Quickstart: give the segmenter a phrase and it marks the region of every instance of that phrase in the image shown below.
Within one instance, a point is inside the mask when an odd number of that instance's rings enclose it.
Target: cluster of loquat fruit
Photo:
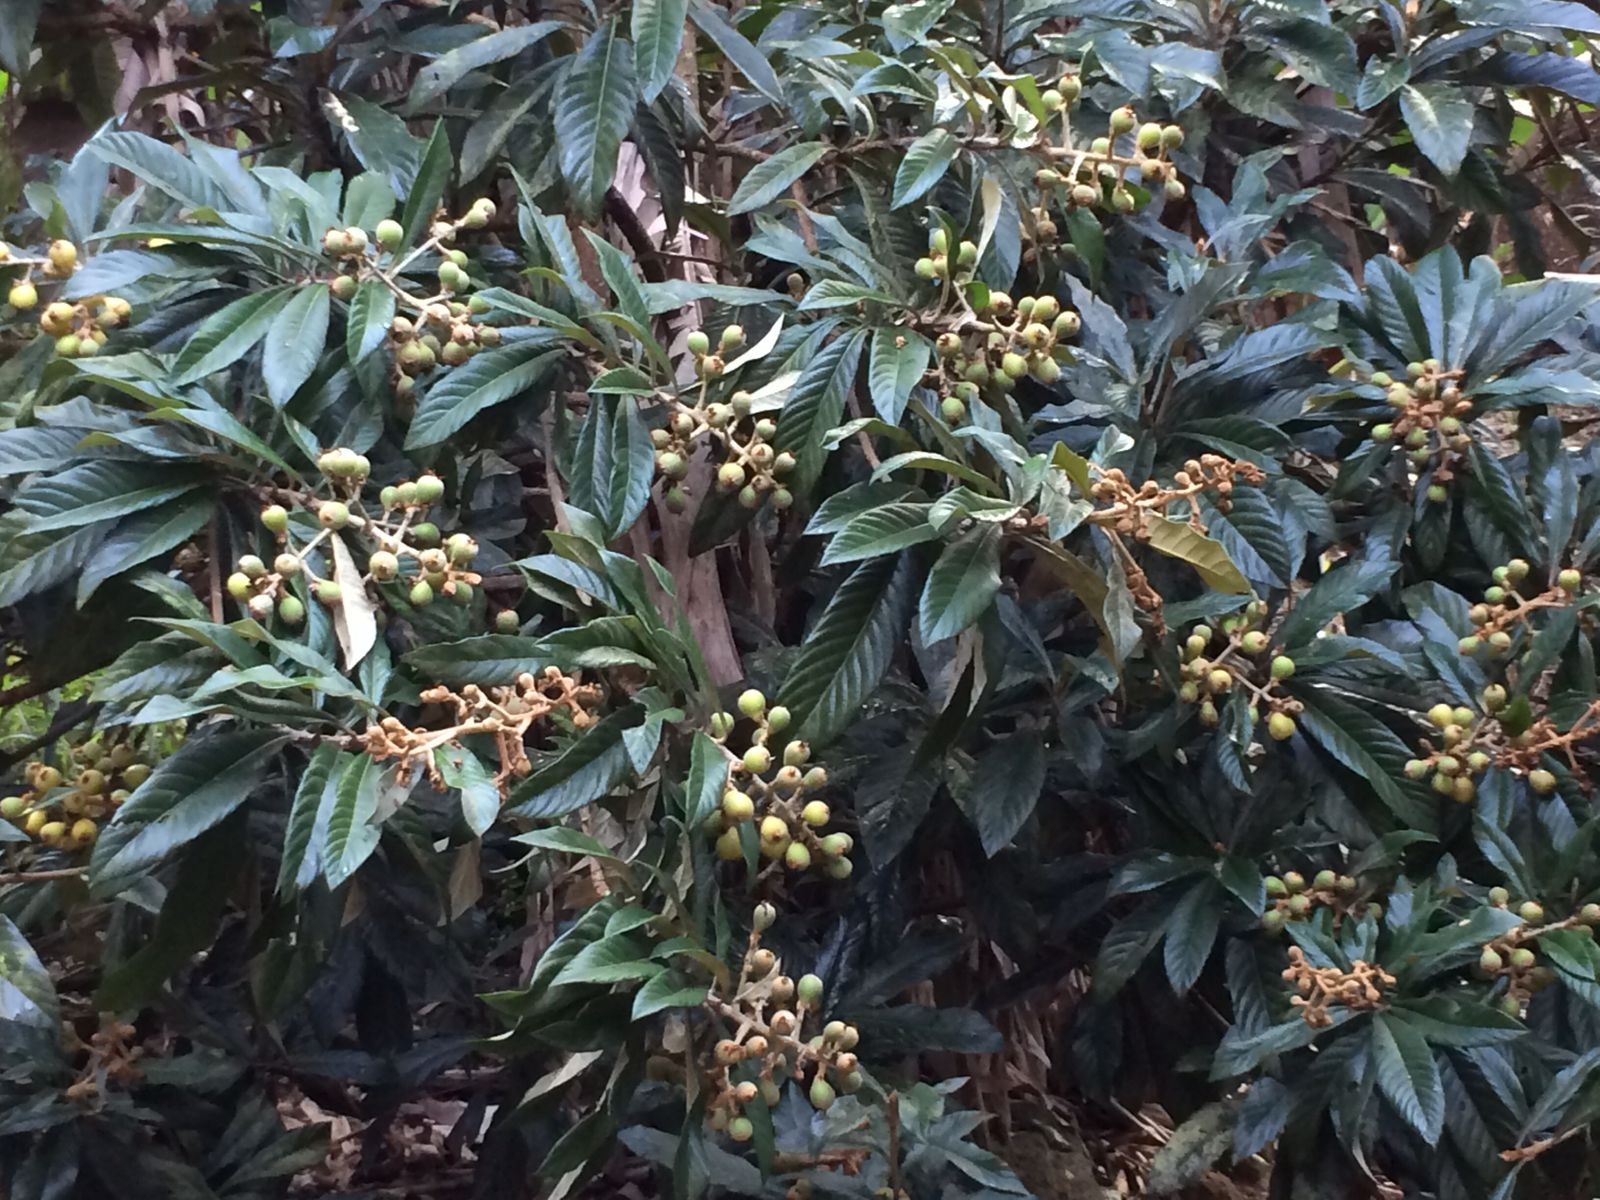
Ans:
[[[329,229],[322,240],[325,251],[337,261],[341,271],[329,282],[333,295],[348,302],[365,279],[378,279],[391,290],[403,311],[392,318],[389,335],[396,369],[393,381],[397,397],[408,397],[415,388],[415,377],[429,373],[438,365],[453,366],[466,362],[481,349],[500,344],[501,330],[476,319],[490,312],[490,305],[480,297],[461,298],[473,288],[467,253],[451,246],[460,230],[484,229],[496,214],[496,205],[487,198],[477,198],[462,216],[451,220],[441,214],[428,226],[427,238],[416,247],[405,247],[405,227],[390,218],[378,222],[370,237],[365,229],[353,227]],[[438,290],[430,296],[415,295],[405,286],[404,272],[414,261],[436,251],[439,257],[436,275]]]
[[[1262,705],[1268,710],[1267,731],[1272,740],[1283,741],[1293,736],[1297,728],[1295,717],[1305,709],[1303,703],[1274,686],[1293,677],[1297,665],[1287,654],[1273,653],[1271,636],[1261,626],[1268,612],[1264,601],[1251,601],[1241,613],[1225,618],[1216,629],[1202,623],[1192,627],[1183,644],[1178,697],[1184,703],[1198,705],[1197,715],[1204,726],[1214,727],[1221,721],[1217,705],[1237,686],[1249,692],[1252,725],[1258,722]],[[1217,649],[1220,632],[1221,648]]]
[[[1061,362],[1070,360],[1070,352],[1062,343],[1080,333],[1081,319],[1075,311],[1063,309],[1055,296],[1025,296],[1014,302],[1006,292],[991,292],[984,313],[987,321],[970,325],[961,332],[945,331],[936,338],[937,361],[924,380],[941,394],[940,416],[954,426],[966,419],[969,404],[978,402],[984,388],[999,394],[1009,393],[1027,375],[1048,386],[1060,378]]]
[[[69,780],[59,768],[42,761],[29,762],[24,771],[25,792],[0,798],[0,815],[46,847],[65,850],[89,848],[96,840],[100,827],[150,775],[152,767],[138,748],[127,740],[108,744],[93,740],[71,751],[71,764],[77,771]]]
[[[1387,372],[1375,371],[1368,378],[1368,382],[1385,390],[1385,400],[1396,413],[1390,421],[1378,424],[1371,431],[1372,440],[1404,450],[1410,462],[1420,471],[1432,470],[1426,496],[1431,503],[1444,503],[1448,497],[1448,489],[1471,442],[1463,424],[1473,411],[1473,402],[1465,396],[1458,383],[1465,373],[1460,369],[1445,369],[1436,358],[1407,363],[1405,379],[1396,380]]]
[[[1280,876],[1270,875],[1265,878],[1264,885],[1267,906],[1262,917],[1262,927],[1271,933],[1280,932],[1288,923],[1307,919],[1318,906],[1333,909],[1336,920],[1348,913],[1357,917],[1371,915],[1375,918],[1381,915],[1381,906],[1375,902],[1355,900],[1358,883],[1353,877],[1339,874],[1328,868],[1317,872],[1309,884],[1299,872],[1289,871]]]
[[[1469,609],[1469,617],[1475,628],[1473,633],[1460,640],[1460,653],[1471,655],[1486,647],[1495,655],[1509,655],[1514,641],[1511,626],[1528,623],[1533,613],[1541,609],[1570,606],[1583,584],[1583,573],[1572,566],[1557,572],[1555,584],[1531,596],[1522,595],[1522,585],[1530,578],[1531,565],[1526,559],[1514,558],[1508,562],[1493,568],[1491,585],[1485,589],[1482,601]]]
[[[729,325],[722,330],[714,353],[709,335],[702,330],[691,331],[686,338],[700,383],[699,396],[693,403],[675,402],[664,425],[651,431],[657,470],[669,482],[663,498],[670,511],[681,512],[686,508],[688,497],[682,485],[688,474],[696,443],[704,436],[720,443],[723,460],[716,473],[716,487],[723,493],[737,493],[738,504],[753,511],[769,496],[775,509],[786,510],[793,504],[793,495],[784,482],[797,464],[794,455],[775,449],[776,422],[768,417],[752,417],[753,398],[747,391],[736,391],[725,400],[712,400],[709,395],[711,385],[726,369],[725,356],[743,346],[746,337],[740,325]]]
[[[705,1005],[713,1019],[732,1027],[731,1035],[718,1039],[712,1049],[707,1114],[710,1126],[742,1144],[754,1136],[754,1125],[743,1112],[759,1098],[770,1109],[781,1101],[781,1078],[791,1078],[806,1087],[808,1098],[817,1111],[827,1111],[839,1095],[857,1092],[865,1083],[855,1052],[860,1032],[842,1021],[827,1021],[818,1032],[807,1036],[807,1021],[819,1014],[824,998],[824,982],[810,973],[796,981],[783,974],[776,954],[761,945],[762,934],[777,920],[775,906],[763,901],[753,911],[751,932],[740,970],[728,997],[708,996]]]
[[[1153,122],[1140,123],[1134,108],[1125,105],[1109,113],[1106,135],[1094,138],[1086,150],[1072,150],[1070,165],[1063,169],[1064,159],[1036,171],[1034,181],[1041,191],[1041,203],[1034,211],[1033,237],[1041,246],[1055,242],[1058,232],[1050,210],[1051,199],[1057,194],[1068,209],[1103,209],[1126,215],[1137,210],[1143,201],[1140,191],[1128,186],[1129,173],[1137,174],[1140,183],[1149,186],[1160,185],[1168,201],[1182,200],[1187,192],[1167,154],[1183,145],[1184,133],[1178,125]],[[1066,76],[1056,88],[1043,93],[1046,109],[1064,114],[1079,92],[1076,77]],[[1132,154],[1118,153],[1118,140],[1133,134]]]
[[[821,833],[832,820],[831,809],[814,794],[828,785],[828,775],[820,765],[803,770],[810,757],[810,747],[802,741],[789,741],[782,748],[780,765],[768,745],[790,725],[790,712],[780,705],[769,708],[762,692],[749,688],[738,697],[739,713],[756,723],[747,749],[740,755],[728,750],[724,744],[739,722],[731,712],[717,712],[711,717],[711,733],[728,760],[728,778],[719,809],[708,818],[705,831],[714,838],[718,858],[735,862],[744,858],[742,829],[754,823],[760,856],[799,872],[814,868],[836,880],[851,875],[853,839],[845,832]]]
[[[358,530],[372,542],[362,583],[401,584],[412,607],[426,607],[441,595],[464,605],[471,602],[482,577],[470,567],[479,547],[469,535],[459,532],[444,538],[436,524],[426,519],[429,509],[443,499],[445,487],[440,477],[431,474],[383,487],[379,493],[380,516],[369,515],[361,498],[372,467],[366,457],[344,447],[320,454],[317,464],[334,495],[331,499],[304,498],[321,529],[296,547],[288,508],[271,504],[261,511],[261,523],[277,540],[278,550],[270,565],[258,555],[243,555],[227,581],[227,590],[256,620],[267,621],[275,613],[289,627],[305,622],[305,606],[289,582],[303,577],[315,598],[329,608],[344,602],[343,586],[337,579],[317,575],[309,556],[332,534]],[[504,610],[512,615],[509,623],[497,614],[496,627],[503,632],[514,632],[517,626],[515,612]]]
[[[1490,907],[1513,910],[1523,923],[1484,945],[1477,965],[1481,974],[1506,989],[1497,1002],[1502,1011],[1513,1017],[1520,1016],[1531,995],[1553,984],[1557,977],[1553,969],[1540,963],[1534,947],[1539,936],[1562,930],[1575,930],[1593,939],[1596,926],[1600,926],[1600,903],[1586,903],[1567,920],[1546,924],[1546,911],[1537,901],[1529,900],[1513,903],[1507,888],[1497,886],[1489,889],[1488,900]]]
[[[57,354],[64,358],[91,357],[98,354],[108,340],[106,330],[113,329],[127,321],[131,315],[131,306],[126,299],[111,294],[72,301],[60,299],[49,302],[39,317],[39,330],[54,339]],[[32,311],[40,304],[40,296],[33,272],[37,267],[44,282],[63,281],[71,277],[79,266],[79,252],[75,244],[66,238],[51,242],[43,259],[16,257],[9,248],[0,243],[0,265],[21,264],[27,267],[27,274],[10,287],[7,302],[18,312]]]

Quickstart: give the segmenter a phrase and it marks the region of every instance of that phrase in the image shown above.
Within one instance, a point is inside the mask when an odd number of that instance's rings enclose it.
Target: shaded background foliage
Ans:
[[[1591,730],[1600,484],[1589,427],[1596,398],[1593,10],[1577,3],[1109,2],[543,5],[492,3],[17,3],[0,15],[8,285],[36,280],[40,303],[5,309],[0,424],[4,767],[19,794],[60,797],[29,762],[77,772],[122,745],[155,762],[86,849],[0,821],[0,1167],[13,1196],[321,1194],[613,1194],[626,1184],[687,1195],[1079,1195],[1226,1186],[1277,1196],[1588,1194],[1600,1040]],[[705,1080],[721,996],[761,898],[781,911],[764,944],[825,984],[825,1015],[859,1029],[862,1088],[817,1111],[797,1085],[735,1141]],[[761,870],[753,827],[704,835],[754,727],[810,746],[847,866]],[[471,733],[428,759],[441,786],[372,752],[370,725],[450,726],[433,688],[501,687],[551,666],[595,686],[594,722],[560,714],[516,730],[532,761],[500,794],[496,743]],[[367,523],[316,540],[327,499],[374,519],[426,472],[443,485],[428,518],[475,543],[450,605],[356,564],[381,546]],[[232,596],[234,569],[284,549],[259,519],[276,502],[304,562],[253,610]],[[425,303],[472,297],[435,329],[476,349],[417,369]],[[750,685],[790,714],[785,729],[717,718]],[[726,427],[747,447],[738,484],[716,486]],[[40,330],[54,302],[81,303],[66,334]],[[310,574],[346,584],[339,604],[315,603]],[[75,246],[76,270],[43,268],[52,241]],[[334,470],[331,447],[366,456],[360,475]],[[1040,170],[1090,186],[1088,204]]]

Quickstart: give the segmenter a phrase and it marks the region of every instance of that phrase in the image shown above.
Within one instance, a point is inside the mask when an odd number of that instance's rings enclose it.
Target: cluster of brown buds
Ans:
[[[1586,903],[1578,912],[1564,920],[1546,924],[1544,907],[1532,899],[1517,904],[1514,910],[1523,923],[1484,945],[1478,963],[1479,971],[1491,980],[1505,980],[1507,990],[1498,1003],[1501,1010],[1511,1016],[1520,1016],[1529,996],[1555,982],[1556,976],[1552,969],[1539,963],[1537,954],[1532,947],[1542,935],[1569,929],[1580,929],[1590,933],[1600,922],[1600,904]],[[1488,900],[1492,907],[1504,909],[1512,907],[1509,894],[1504,887],[1490,888]]]
[[[1070,353],[1062,343],[1078,334],[1082,321],[1076,311],[1064,310],[1054,295],[1025,296],[1015,302],[1005,292],[991,292],[981,321],[967,321],[961,332],[947,331],[936,337],[937,360],[923,380],[941,394],[941,417],[954,426],[966,419],[968,405],[978,401],[984,388],[995,394],[1007,394],[1027,375],[1048,386],[1060,378],[1061,364]]]
[[[1280,932],[1289,922],[1306,920],[1318,906],[1331,909],[1337,925],[1347,913],[1358,918],[1366,915],[1381,916],[1381,906],[1375,902],[1356,900],[1355,895],[1358,885],[1353,877],[1324,869],[1317,873],[1309,884],[1299,872],[1290,871],[1281,876],[1266,876],[1264,886],[1268,905],[1262,917],[1263,928],[1272,933]]]
[[[777,423],[769,417],[752,417],[753,397],[746,391],[737,391],[723,401],[710,398],[710,385],[727,367],[722,355],[738,349],[746,341],[742,328],[733,324],[721,331],[718,354],[711,353],[709,336],[699,329],[688,334],[688,346],[695,359],[700,384],[697,397],[691,402],[680,399],[672,401],[666,423],[651,432],[657,470],[669,482],[663,499],[670,510],[681,513],[689,500],[683,486],[697,442],[704,437],[720,445],[723,460],[716,473],[716,487],[723,493],[737,493],[739,505],[754,511],[769,495],[775,508],[782,511],[793,505],[793,495],[784,483],[797,464],[794,456],[775,447]]]
[[[303,579],[314,598],[331,608],[344,602],[344,582],[317,573],[312,556],[324,543],[359,532],[371,541],[364,574],[355,569],[362,586],[401,583],[412,608],[426,607],[441,595],[463,605],[470,604],[482,577],[470,567],[479,550],[474,539],[461,531],[444,538],[437,525],[423,517],[444,497],[444,481],[431,474],[380,489],[380,515],[374,516],[364,506],[363,489],[371,470],[366,456],[342,448],[325,451],[317,461],[333,497],[296,497],[314,514],[318,531],[297,544],[292,532],[289,510],[278,504],[267,505],[260,514],[263,526],[274,535],[278,548],[270,565],[259,555],[242,555],[227,582],[228,592],[258,621],[266,622],[275,614],[287,626],[299,626],[306,618],[305,605],[292,584]]]
[[[1182,200],[1187,192],[1167,154],[1181,146],[1185,135],[1178,125],[1139,121],[1134,108],[1125,105],[1109,114],[1106,134],[1093,139],[1087,149],[1072,147],[1067,111],[1080,88],[1076,76],[1064,76],[1057,88],[1044,93],[1047,110],[1052,93],[1061,98],[1052,111],[1061,113],[1062,145],[1042,148],[1053,164],[1037,169],[1034,180],[1040,191],[1039,205],[1033,209],[1033,238],[1041,247],[1055,243],[1058,232],[1049,207],[1057,194],[1067,209],[1103,209],[1126,215],[1137,210],[1144,200],[1139,190],[1129,187],[1129,177],[1134,175],[1143,186],[1160,185],[1168,201]],[[1118,141],[1132,134],[1132,153],[1119,153]]]
[[[1152,516],[1163,516],[1174,503],[1185,502],[1190,508],[1189,523],[1200,532],[1205,532],[1198,496],[1208,492],[1219,511],[1225,513],[1231,510],[1231,497],[1236,481],[1257,486],[1265,480],[1260,468],[1247,460],[1231,460],[1209,453],[1187,461],[1182,469],[1174,473],[1172,486],[1166,488],[1153,479],[1135,487],[1120,468],[1103,468],[1090,464],[1097,477],[1090,487],[1090,498],[1106,506],[1090,514],[1087,520],[1113,532],[1143,541],[1150,539],[1149,527]]]
[[[1573,566],[1560,570],[1553,585],[1534,595],[1524,596],[1520,589],[1530,575],[1532,566],[1525,559],[1515,558],[1493,569],[1491,585],[1485,590],[1483,601],[1470,609],[1469,617],[1475,628],[1472,634],[1460,640],[1459,647],[1462,654],[1474,654],[1486,646],[1495,655],[1509,655],[1514,641],[1511,629],[1518,624],[1532,628],[1533,615],[1541,610],[1568,607],[1574,604],[1583,585],[1583,573]]]
[[[421,702],[453,708],[453,723],[439,729],[411,728],[392,716],[370,726],[361,737],[364,751],[377,762],[397,758],[402,772],[421,766],[437,789],[442,790],[447,786],[435,760],[435,751],[448,746],[459,747],[461,738],[477,734],[493,735],[501,765],[493,779],[504,796],[512,779],[530,775],[532,768],[524,740],[535,723],[563,711],[574,729],[582,729],[594,724],[593,708],[601,700],[600,688],[567,675],[552,665],[538,675],[523,672],[512,686],[484,689],[469,683],[458,694],[442,684],[422,691]]]
[[[1183,644],[1178,695],[1181,702],[1198,705],[1198,718],[1208,729],[1220,723],[1218,706],[1236,687],[1249,693],[1252,725],[1257,721],[1263,708],[1268,712],[1267,731],[1272,740],[1283,741],[1293,736],[1297,728],[1295,719],[1304,709],[1303,703],[1276,686],[1293,677],[1297,665],[1289,655],[1274,651],[1271,636],[1263,627],[1268,612],[1264,601],[1254,600],[1239,614],[1226,618],[1217,630],[1203,623],[1192,627]]]
[[[1457,472],[1471,441],[1463,425],[1473,410],[1473,405],[1458,385],[1465,372],[1460,368],[1445,370],[1438,359],[1408,363],[1405,380],[1395,380],[1388,372],[1377,371],[1367,378],[1369,383],[1384,389],[1386,401],[1396,412],[1391,421],[1376,425],[1371,432],[1374,441],[1402,447],[1418,472],[1432,469],[1427,495],[1429,502],[1442,503],[1449,497],[1447,487]]]
[[[781,1079],[786,1077],[808,1087],[809,1100],[818,1111],[827,1111],[840,1093],[852,1094],[865,1083],[854,1051],[860,1039],[857,1029],[841,1021],[827,1021],[817,1033],[807,1035],[808,1018],[819,1017],[825,987],[821,979],[808,973],[796,981],[783,974],[776,954],[760,945],[763,932],[777,919],[773,905],[763,902],[754,909],[751,931],[739,972],[728,995],[712,992],[704,1003],[716,1032],[726,1034],[715,1042],[708,1074],[708,1121],[715,1130],[724,1131],[736,1142],[748,1142],[755,1130],[744,1109],[759,1099],[771,1109],[781,1101]]]
[[[75,749],[71,757],[77,773],[69,781],[60,769],[41,760],[28,763],[24,772],[25,792],[0,798],[0,816],[21,827],[25,833],[46,847],[65,850],[86,848],[95,842],[100,827],[151,774],[151,765],[131,742],[121,741],[108,745],[93,740]]]
[[[69,1052],[82,1059],[74,1082],[65,1089],[65,1098],[72,1102],[91,1103],[111,1089],[124,1091],[136,1084],[143,1074],[137,1063],[145,1054],[144,1047],[134,1043],[138,1033],[135,1027],[111,1014],[102,1014],[100,1028],[92,1034],[86,1045],[71,1022],[63,1024],[63,1037]]]
[[[1333,1005],[1357,1011],[1370,1011],[1383,1007],[1383,990],[1395,984],[1396,978],[1380,967],[1360,959],[1353,960],[1349,972],[1334,966],[1319,968],[1311,966],[1300,946],[1292,946],[1287,950],[1291,965],[1282,972],[1282,978],[1291,983],[1296,994],[1291,997],[1291,1004],[1300,1009],[1305,1022],[1316,1029],[1332,1025],[1332,1019],[1327,1010]]]
[[[461,299],[473,286],[466,252],[450,246],[461,229],[482,229],[494,217],[497,208],[488,198],[479,198],[460,216],[452,219],[441,210],[429,225],[426,239],[413,248],[405,246],[405,229],[399,222],[388,218],[377,223],[370,238],[366,230],[355,226],[328,230],[323,239],[324,250],[337,261],[338,271],[328,282],[331,293],[340,300],[351,301],[364,281],[374,280],[392,293],[401,312],[391,321],[390,334],[395,366],[394,384],[397,396],[406,397],[414,390],[414,377],[430,372],[440,363],[449,366],[463,364],[481,349],[499,344],[502,335],[497,327],[474,320],[490,311],[490,304],[478,297]],[[437,291],[424,295],[409,290],[407,270],[424,256],[435,254],[440,258],[436,269]]]
[[[716,854],[726,862],[744,859],[742,828],[755,821],[760,856],[796,871],[816,869],[839,881],[851,875],[853,839],[844,832],[823,833],[833,816],[827,803],[815,795],[829,783],[826,771],[820,765],[805,769],[811,753],[807,743],[793,739],[783,746],[780,765],[768,745],[790,725],[790,712],[780,705],[769,708],[761,691],[749,688],[738,699],[739,712],[756,723],[747,749],[740,755],[728,749],[725,742],[738,723],[733,713],[713,713],[710,732],[727,759],[727,782],[718,811],[707,820],[706,832],[715,839]]]

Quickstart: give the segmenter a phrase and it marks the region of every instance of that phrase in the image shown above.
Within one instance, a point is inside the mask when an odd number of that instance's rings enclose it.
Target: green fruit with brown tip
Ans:
[[[1337,873],[1329,869],[1324,869],[1317,872],[1312,881],[1312,886],[1317,889],[1324,890],[1330,890],[1334,889],[1338,881]]]
[[[240,572],[235,572],[229,576],[226,582],[226,586],[229,593],[235,600],[244,601],[249,599],[253,591],[249,577]]]
[[[1517,911],[1519,916],[1527,923],[1536,924],[1543,922],[1545,915],[1543,908],[1539,903],[1529,900],[1520,905]]]
[[[1275,741],[1284,741],[1293,736],[1297,727],[1294,718],[1289,714],[1282,712],[1273,712],[1268,719],[1268,733]]]
[[[1528,778],[1529,785],[1539,795],[1550,795],[1556,791],[1558,784],[1557,778],[1551,771],[1541,768],[1537,768],[1529,773]]]
[[[1501,955],[1492,948],[1485,948],[1480,955],[1479,964],[1480,970],[1487,974],[1496,974],[1501,971],[1504,965]]]
[[[1269,933],[1280,933],[1287,921],[1287,914],[1280,908],[1270,908],[1263,915],[1261,919],[1262,926]]]
[[[820,828],[826,826],[831,818],[831,812],[829,807],[824,801],[814,800],[807,803],[802,810],[802,820],[808,825],[814,828]]]
[[[433,588],[426,579],[416,581],[410,590],[408,596],[410,604],[415,607],[424,607],[432,603],[435,597]]]
[[[743,858],[743,850],[742,841],[737,828],[728,828],[716,839],[715,850],[718,858],[724,861],[737,861]]]
[[[283,506],[274,504],[268,506],[263,509],[260,516],[261,522],[266,529],[276,534],[284,533],[287,529],[289,520],[289,514]]]
[[[1534,952],[1524,947],[1519,947],[1511,951],[1509,962],[1512,967],[1519,970],[1527,970],[1533,967],[1537,960]]]
[[[1312,904],[1311,898],[1304,894],[1297,894],[1290,897],[1288,901],[1288,910],[1293,916],[1300,917],[1307,915],[1310,911]]]
[[[1298,872],[1289,870],[1282,877],[1285,886],[1290,894],[1296,894],[1304,891],[1306,886],[1305,878]]]
[[[23,815],[27,808],[27,801],[25,797],[18,795],[12,795],[0,800],[0,816],[10,820],[15,820]]]
[[[810,868],[812,861],[810,850],[804,843],[796,841],[790,843],[784,853],[785,865],[790,869],[796,871],[804,871]]]
[[[808,1005],[814,1006],[821,1002],[824,992],[824,983],[817,975],[808,973],[799,978],[796,985],[796,994],[799,1000]]]
[[[1429,503],[1436,504],[1443,504],[1448,500],[1449,494],[1447,488],[1440,484],[1430,484],[1426,490],[1426,498]]]
[[[152,769],[147,763],[133,763],[121,771],[122,782],[129,788],[135,789],[148,779]]]
[[[1243,651],[1252,655],[1261,653],[1269,646],[1269,640],[1267,634],[1259,630],[1253,630],[1243,635],[1240,645]]]
[[[1582,581],[1581,573],[1573,568],[1568,568],[1561,571],[1558,576],[1557,583],[1562,590],[1569,593],[1576,592],[1580,586]]]
[[[296,595],[286,595],[277,601],[277,613],[280,619],[290,626],[297,626],[303,623],[306,614],[305,605]]]
[[[419,548],[425,549],[439,546],[441,539],[441,535],[437,525],[430,522],[422,522],[412,527],[410,537],[412,544]]]
[[[755,804],[750,796],[737,790],[731,789],[724,793],[722,800],[722,811],[728,819],[737,823],[751,820],[755,814]]]
[[[343,590],[340,584],[331,580],[324,580],[317,583],[314,590],[315,598],[322,603],[330,606],[340,604],[343,598]]]
[[[343,529],[348,523],[350,515],[348,507],[344,503],[336,501],[324,501],[319,505],[317,513],[319,522],[325,529],[336,530]]]
[[[1277,898],[1286,897],[1289,893],[1288,887],[1283,879],[1275,875],[1270,875],[1264,878],[1264,888],[1267,896]]]
[[[689,352],[697,356],[704,356],[710,352],[710,338],[703,330],[696,330],[687,334],[686,345]]]

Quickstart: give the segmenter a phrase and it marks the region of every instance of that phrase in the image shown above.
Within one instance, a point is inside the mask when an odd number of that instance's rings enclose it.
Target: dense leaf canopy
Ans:
[[[221,0],[11,4],[0,10],[0,203],[0,640],[0,1189],[16,1200],[87,1196],[540,1195],[967,1197],[1046,1195],[1087,1161],[1110,1189],[1174,1195],[1216,1168],[1275,1197],[1592,1195],[1600,1060],[1599,668],[1600,402],[1596,12],[1569,0],[949,0],[537,5],[528,0]]]

